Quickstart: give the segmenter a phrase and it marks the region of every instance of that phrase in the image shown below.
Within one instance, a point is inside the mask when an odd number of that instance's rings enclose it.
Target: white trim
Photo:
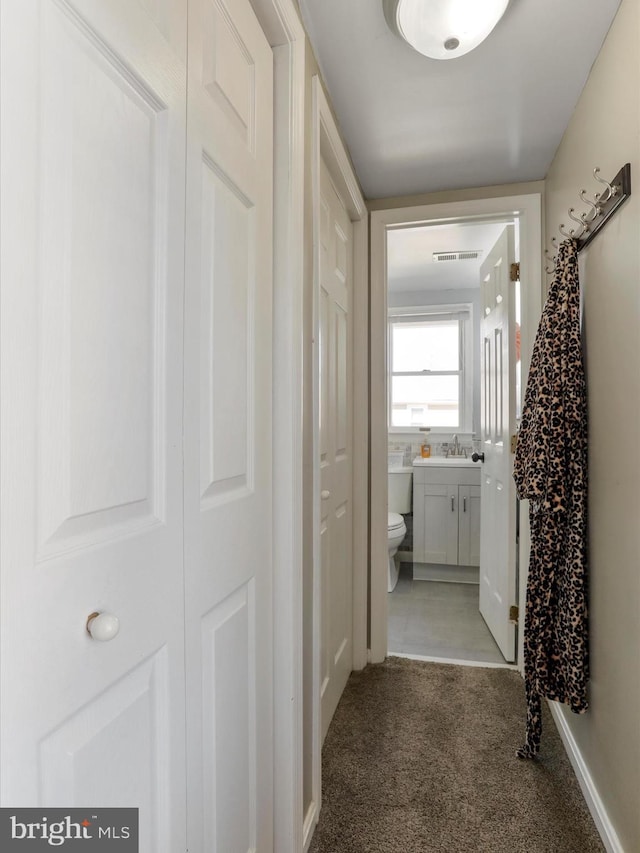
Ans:
[[[371,661],[383,661],[387,653],[387,534],[386,529],[387,497],[387,453],[388,443],[387,420],[387,335],[386,228],[432,221],[455,222],[465,218],[512,217],[515,211],[521,212],[520,247],[522,298],[522,376],[525,386],[531,350],[540,313],[542,289],[542,267],[541,194],[533,194],[452,202],[375,211],[371,215],[371,326],[370,331],[371,421],[370,444],[371,459],[370,482],[370,587]],[[521,546],[520,561],[521,608],[528,565],[528,554]],[[522,512],[521,525],[521,542],[528,542],[528,518]],[[522,661],[521,641],[518,660]]]
[[[360,220],[354,223],[353,347],[352,351],[354,383],[353,388],[354,411],[353,416],[353,559],[354,575],[353,598],[353,670],[362,670],[368,663],[367,652],[369,549],[369,265],[369,225],[367,212],[362,210]]]
[[[473,312],[473,304],[467,301],[443,304],[424,304],[420,303],[409,306],[397,306],[389,307],[388,312],[388,317],[405,317],[418,319],[423,316],[429,317],[438,315],[459,314],[467,314],[471,316]]]
[[[298,853],[302,848],[303,771],[302,584],[302,440],[300,426],[302,419],[303,297],[304,127],[305,73],[305,34],[293,0],[251,0],[255,13],[273,49],[274,59],[274,204],[273,417],[273,511],[274,700],[274,849],[288,853]]]
[[[321,481],[319,467],[319,352],[318,348],[319,312],[318,282],[320,265],[320,249],[317,231],[319,227],[317,208],[320,191],[320,145],[321,123],[318,93],[319,85],[315,76],[312,81],[312,194],[313,220],[313,281],[312,304],[312,419],[312,575],[312,743],[311,766],[311,795],[308,813],[313,819],[305,822],[304,851],[308,850],[319,815],[321,806],[321,665],[319,652],[322,621],[321,612],[320,528],[320,501]]]
[[[624,849],[611,821],[589,770],[562,710],[558,703],[547,700],[547,703],[578,781],[585,800],[604,845],[608,853],[624,853]]]
[[[312,800],[307,810],[303,823],[303,853],[307,853],[312,840],[314,831],[319,819],[319,804],[314,800]]]
[[[353,223],[353,372],[361,380],[352,382],[354,407],[352,451],[353,469],[352,500],[353,544],[353,665],[358,670],[367,663],[367,568],[368,546],[368,418],[369,404],[368,381],[368,230],[367,209],[320,81],[317,75],[312,78],[312,127],[313,283],[313,340],[319,341],[319,229],[320,163],[321,157],[328,169]],[[313,683],[313,704],[312,795],[305,821],[304,851],[308,849],[321,806],[321,698],[320,691],[321,669],[321,625],[320,514],[319,421],[319,369],[318,346],[314,344],[312,372],[313,376],[312,443],[313,465],[312,487],[313,521],[313,629],[312,633]]]
[[[427,563],[423,563],[416,561],[413,568],[413,580],[426,582],[459,583],[479,586],[479,566],[471,566]]]
[[[455,659],[423,655],[395,652],[389,652],[389,656],[403,658],[420,661],[478,668],[505,669],[518,671],[517,665],[507,663],[485,662],[453,658]]]

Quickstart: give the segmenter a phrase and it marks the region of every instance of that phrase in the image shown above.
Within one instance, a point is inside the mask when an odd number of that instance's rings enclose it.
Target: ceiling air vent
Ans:
[[[482,256],[482,250],[477,251],[468,251],[446,252],[433,252],[433,262],[457,261],[476,260]]]

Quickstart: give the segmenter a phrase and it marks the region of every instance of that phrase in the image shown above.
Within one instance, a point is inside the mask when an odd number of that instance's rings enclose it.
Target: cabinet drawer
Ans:
[[[468,467],[450,467],[434,465],[435,466],[419,466],[417,465],[413,467],[413,477],[414,487],[419,485],[426,484],[467,485],[480,485],[480,466]]]

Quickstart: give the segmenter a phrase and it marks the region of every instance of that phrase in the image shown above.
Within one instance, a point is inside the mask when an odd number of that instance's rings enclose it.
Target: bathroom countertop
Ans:
[[[471,457],[454,457],[433,456],[425,458],[417,456],[413,461],[413,466],[426,466],[435,467],[439,466],[446,467],[474,467],[478,464],[472,461]]]

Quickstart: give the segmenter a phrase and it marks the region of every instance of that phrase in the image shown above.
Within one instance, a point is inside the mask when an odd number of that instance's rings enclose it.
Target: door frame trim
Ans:
[[[293,0],[249,0],[274,55],[274,214],[273,299],[273,443],[273,525],[273,664],[274,850],[301,851],[303,842],[303,634],[302,541],[303,519],[303,449],[302,444],[304,315],[303,310],[304,250],[305,67],[306,35]]]
[[[311,778],[312,784],[311,801],[304,819],[304,851],[308,849],[321,808],[321,596],[319,422],[319,350],[320,188],[320,163],[323,159],[344,202],[353,225],[353,400],[352,449],[353,471],[352,497],[353,551],[353,669],[362,669],[367,662],[368,499],[368,422],[369,400],[368,375],[368,212],[346,149],[343,143],[318,75],[312,77],[312,147],[313,272],[312,324],[313,332],[312,381],[313,526],[312,563],[313,617],[312,643],[313,675],[312,700],[312,726],[313,736]]]
[[[531,353],[542,302],[542,193],[528,194],[420,205],[411,207],[382,209],[371,213],[371,286],[370,303],[371,321],[370,336],[371,416],[370,525],[370,624],[371,628],[370,655],[371,662],[382,662],[387,654],[387,536],[386,531],[387,493],[387,314],[386,233],[390,227],[439,221],[457,221],[465,218],[510,215],[520,211],[522,225],[520,233],[522,334],[522,381],[525,388]],[[528,567],[528,513],[523,502],[521,506],[520,530],[519,595],[520,612],[524,614],[524,600]],[[519,631],[518,650],[519,667],[522,671],[522,631]]]

